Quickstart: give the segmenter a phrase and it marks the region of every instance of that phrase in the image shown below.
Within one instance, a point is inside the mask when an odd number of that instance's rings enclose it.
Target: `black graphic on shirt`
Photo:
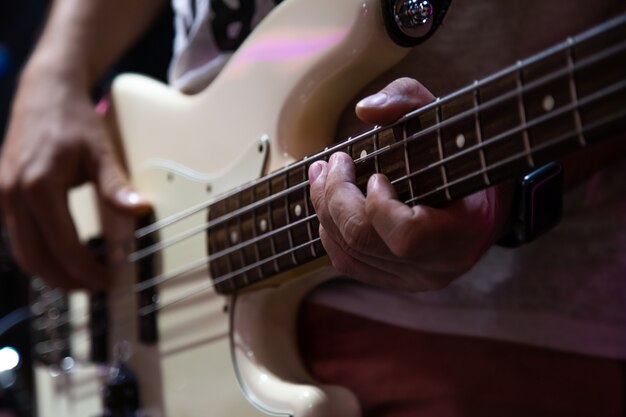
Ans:
[[[250,33],[252,29],[252,22],[256,8],[254,0],[240,0],[238,8],[232,8],[223,0],[213,0],[211,4],[213,11],[210,21],[211,28],[218,47],[224,51],[232,51],[236,50]]]

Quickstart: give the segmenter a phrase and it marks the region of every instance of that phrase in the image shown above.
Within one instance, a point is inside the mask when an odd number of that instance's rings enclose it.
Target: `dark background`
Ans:
[[[11,101],[21,69],[39,35],[41,26],[46,17],[50,0],[0,0],[0,144],[4,136],[10,113]],[[107,75],[106,79],[110,80],[118,72],[132,71],[147,74],[164,81],[171,53],[173,35],[172,12],[166,8],[151,30]],[[6,346],[14,347],[21,354],[22,360],[15,384],[7,389],[0,388],[0,416],[5,414],[23,417],[33,416],[35,412],[36,393],[33,391],[30,346],[30,325],[27,319],[12,327],[0,336],[0,349]],[[0,243],[0,324],[28,315],[28,279],[24,277],[13,263],[7,250]],[[99,90],[107,89],[105,80]]]

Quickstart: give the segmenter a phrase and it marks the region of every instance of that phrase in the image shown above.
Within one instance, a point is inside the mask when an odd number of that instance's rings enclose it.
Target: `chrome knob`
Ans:
[[[396,0],[394,8],[394,17],[397,27],[406,35],[415,38],[422,37],[429,33],[434,23],[434,9],[432,3],[428,0]]]

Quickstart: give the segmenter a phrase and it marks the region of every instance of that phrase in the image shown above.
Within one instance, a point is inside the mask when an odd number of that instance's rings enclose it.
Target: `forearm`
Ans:
[[[24,72],[24,77],[40,77],[48,75],[88,90],[96,84],[102,75],[139,36],[147,27],[164,4],[165,0],[55,0],[40,40]]]

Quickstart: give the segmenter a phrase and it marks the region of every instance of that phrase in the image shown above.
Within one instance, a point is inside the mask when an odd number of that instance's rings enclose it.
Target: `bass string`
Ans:
[[[320,241],[319,237],[302,244],[238,269],[220,277],[211,280],[205,285],[193,289],[166,304],[155,302],[142,307],[136,312],[141,317],[167,309],[206,291],[212,290],[215,286],[235,278],[253,269],[274,261],[282,257],[290,255]],[[136,284],[136,290],[134,294],[124,293],[123,297],[135,296],[140,292],[167,281],[176,278],[181,278],[185,275],[206,268],[212,259],[210,255],[167,274],[161,275],[148,285]],[[626,109],[608,115],[595,123],[587,125],[583,130],[590,130],[626,117]],[[553,140],[542,144],[542,148],[558,144],[580,133],[576,128]],[[482,171],[475,171],[456,181],[442,186],[438,190],[457,185],[461,181],[467,181],[477,176],[482,175]],[[508,159],[512,161],[525,158],[526,152],[520,152]],[[65,316],[67,320],[59,322],[56,327],[70,323],[69,316]],[[83,316],[79,319],[86,320],[89,314],[83,310]],[[406,200],[405,203],[410,204],[412,200]],[[309,220],[316,216],[310,215]],[[122,321],[128,321],[123,317]],[[218,296],[215,292],[213,295]]]

